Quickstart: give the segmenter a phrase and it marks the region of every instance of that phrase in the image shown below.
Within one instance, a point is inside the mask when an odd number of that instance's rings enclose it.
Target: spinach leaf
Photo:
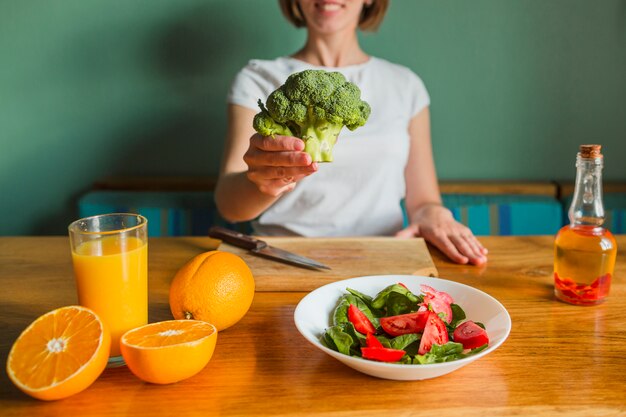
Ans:
[[[326,346],[343,354],[350,355],[350,349],[354,341],[352,337],[348,333],[344,332],[342,326],[335,326],[328,328],[325,332],[322,340]]]
[[[419,339],[405,347],[403,350],[405,350],[406,354],[411,356],[412,357],[416,356],[418,354],[421,338],[421,333],[420,335],[416,335],[420,338]]]
[[[346,288],[347,291],[354,296],[362,300],[367,306],[375,317],[381,317],[384,315],[384,311],[379,309],[375,309],[372,305],[373,299],[371,296],[364,294],[356,290],[350,288]]]
[[[459,305],[453,303],[449,306],[451,306],[452,314],[452,320],[449,326],[453,328],[453,329],[457,327],[458,324],[462,321],[466,319],[466,315],[464,311]]]
[[[346,288],[347,291],[351,294],[361,299],[370,307],[373,300],[371,296],[364,294],[356,290],[350,288]]]
[[[413,364],[426,364],[447,362],[468,357],[477,353],[487,348],[488,344],[479,347],[471,350],[469,352],[463,353],[463,347],[461,343],[447,342],[446,344],[442,345],[433,344],[430,352],[429,352],[424,355],[415,355],[413,362]]]
[[[336,325],[343,323],[349,322],[348,315],[348,310],[350,302],[347,300],[348,295],[346,294],[341,296],[338,302],[338,304],[333,314],[333,324]]]
[[[339,325],[345,333],[349,334],[358,346],[352,346],[359,349],[361,345],[362,346],[366,346],[366,335],[359,333],[351,322],[346,322],[348,323],[343,323]]]
[[[408,298],[411,302],[416,303],[420,302],[424,298],[411,293],[408,289],[403,286],[399,284],[394,284],[385,288],[376,295],[372,302],[372,307],[375,309],[382,309],[387,303],[387,299],[391,293],[397,293],[403,295]]]
[[[462,343],[448,342],[443,345],[433,344],[430,351],[423,355],[416,355],[413,364],[426,364],[446,362],[458,359],[465,356],[462,355],[463,349]]]
[[[407,354],[406,354],[396,363],[405,364],[413,364],[413,360],[411,356]]]
[[[488,346],[488,344],[487,343],[479,347],[472,349],[468,352],[461,355],[462,358],[467,357],[482,351],[486,349]]]
[[[338,306],[336,308],[333,315],[333,324],[336,325],[349,322],[348,313],[349,305],[353,304],[363,312],[376,328],[380,327],[379,320],[374,316],[369,308],[362,299],[351,294],[344,294],[339,300]]]
[[[404,335],[398,336],[390,340],[390,347],[394,349],[403,350],[413,343],[421,339],[421,335],[413,333],[409,333]]]
[[[386,302],[386,308],[387,316],[393,316],[407,313],[417,310],[417,304],[413,302],[406,296],[402,294],[395,292],[391,292],[388,296]]]
[[[429,353],[431,353],[437,356],[442,357],[446,356],[459,354],[463,352],[463,345],[459,343],[452,342],[448,342],[443,345],[433,344],[431,349]]]

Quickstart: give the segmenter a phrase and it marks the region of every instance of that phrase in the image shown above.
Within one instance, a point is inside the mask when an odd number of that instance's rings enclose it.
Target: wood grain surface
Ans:
[[[553,294],[552,271],[552,236],[538,237],[490,237],[481,239],[490,251],[488,264],[482,268],[450,264],[436,249],[430,248],[439,276],[473,286],[496,297],[510,313],[513,326],[508,340],[493,353],[453,373],[431,380],[402,382],[377,379],[350,369],[307,343],[293,325],[293,311],[306,291],[281,290],[257,292],[250,311],[237,325],[219,334],[214,357],[202,372],[191,378],[169,386],[157,386],[141,382],[125,368],[107,369],[90,388],[68,399],[55,402],[43,402],[29,398],[12,385],[3,371],[0,375],[0,416],[256,416],[337,416],[420,415],[443,416],[626,416],[626,264],[625,260],[626,236],[618,236],[618,262],[609,299],[603,304],[593,307],[578,307],[555,301]],[[65,237],[0,238],[0,360],[5,362],[10,346],[23,328],[44,311],[76,302],[68,243]],[[171,318],[167,301],[169,281],[177,269],[193,255],[213,248],[216,242],[201,238],[151,238],[149,250],[150,322]],[[400,260],[392,257],[384,261],[391,267]]]
[[[387,275],[391,274],[408,275],[437,276],[437,270],[431,258],[427,247],[423,239],[398,239],[391,237],[349,238],[315,238],[270,237],[262,239],[272,246],[292,252],[328,265],[332,270],[313,270],[274,261],[227,244],[220,244],[219,249],[237,254],[247,262],[254,274],[257,291],[310,291],[328,283],[347,278],[371,275]]]

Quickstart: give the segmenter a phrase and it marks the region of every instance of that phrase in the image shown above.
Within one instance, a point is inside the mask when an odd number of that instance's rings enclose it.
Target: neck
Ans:
[[[313,65],[329,67],[341,67],[360,64],[367,62],[369,56],[362,51],[358,42],[357,33],[353,31],[349,36],[341,35],[342,36],[333,35],[328,36],[320,35],[313,35],[309,33],[305,46],[299,51],[292,56]]]

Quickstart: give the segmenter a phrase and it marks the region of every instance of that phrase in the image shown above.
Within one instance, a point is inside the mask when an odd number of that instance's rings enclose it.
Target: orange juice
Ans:
[[[147,273],[147,243],[136,237],[121,236],[117,235],[83,242],[73,250],[72,255],[80,305],[93,309],[108,326],[111,332],[111,357],[120,356],[119,340],[126,331],[147,324],[148,320]]]

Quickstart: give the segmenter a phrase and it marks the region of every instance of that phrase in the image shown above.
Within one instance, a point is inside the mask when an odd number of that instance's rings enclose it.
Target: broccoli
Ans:
[[[311,155],[313,162],[329,162],[333,160],[332,149],[343,126],[353,130],[365,124],[371,112],[369,104],[360,98],[361,91],[355,84],[348,82],[341,73],[322,70],[305,70],[290,75],[283,85],[270,94],[265,106],[260,99],[258,103],[261,110],[254,118],[253,125],[254,129],[263,136],[285,135],[299,137],[305,141],[305,151]]]

